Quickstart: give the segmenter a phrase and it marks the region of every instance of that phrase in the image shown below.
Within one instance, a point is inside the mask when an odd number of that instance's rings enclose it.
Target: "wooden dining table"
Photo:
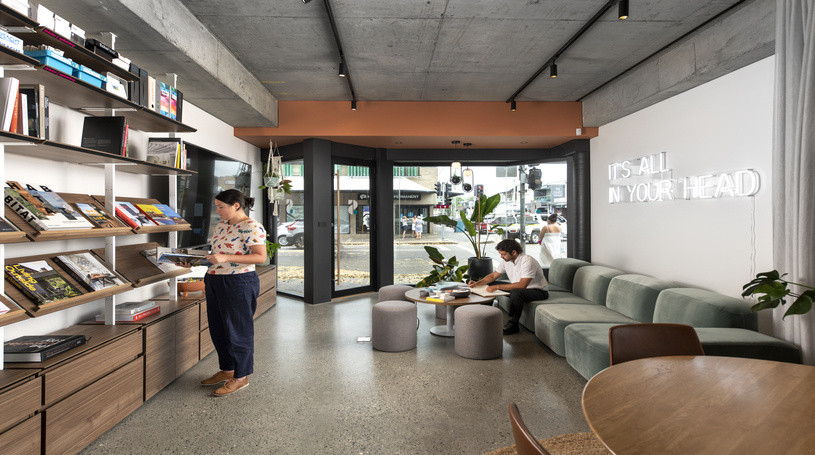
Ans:
[[[590,428],[605,446],[615,454],[815,454],[815,367],[810,366],[746,358],[703,356],[673,356],[641,359],[614,365],[592,377],[585,387],[582,396],[583,411]]]

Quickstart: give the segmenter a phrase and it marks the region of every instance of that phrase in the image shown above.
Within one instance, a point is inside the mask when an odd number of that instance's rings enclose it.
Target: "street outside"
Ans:
[[[443,234],[424,234],[421,240],[407,237],[403,239],[398,236],[394,239],[394,283],[414,284],[426,276],[432,268],[433,263],[429,258],[423,246],[434,246],[446,259],[455,256],[461,265],[466,264],[467,258],[474,256],[472,247],[464,234],[446,228]],[[341,280],[336,289],[347,289],[367,285],[370,279],[370,251],[367,235],[345,235],[341,248]],[[285,247],[278,252],[278,290],[285,292],[302,295],[304,287],[303,250],[292,247]],[[496,243],[501,240],[499,236],[491,235],[487,239],[486,255],[496,261],[500,259],[495,247]],[[525,252],[538,260],[540,244],[526,244]],[[566,244],[565,239],[562,243],[562,251],[565,258]]]

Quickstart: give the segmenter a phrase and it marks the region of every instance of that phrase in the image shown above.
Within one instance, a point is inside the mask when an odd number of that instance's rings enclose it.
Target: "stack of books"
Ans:
[[[8,341],[4,343],[4,357],[6,362],[42,362],[59,354],[86,343],[86,339],[84,335],[46,335],[44,336],[24,336]]]
[[[134,322],[145,318],[151,315],[159,313],[161,309],[154,301],[148,301],[144,302],[128,302],[116,306],[115,313],[115,322]],[[96,322],[104,322],[105,320],[104,313],[101,313],[96,316]]]

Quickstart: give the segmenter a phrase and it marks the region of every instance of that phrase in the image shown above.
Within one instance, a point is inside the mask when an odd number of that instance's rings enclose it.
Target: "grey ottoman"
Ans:
[[[473,359],[492,359],[502,356],[503,338],[502,325],[503,319],[501,310],[495,307],[483,305],[465,305],[455,310],[455,352],[462,357]]]
[[[404,293],[414,288],[412,286],[404,285],[387,285],[379,289],[378,296],[378,302],[391,301],[409,301],[405,297]]]
[[[417,343],[417,309],[414,303],[403,301],[385,301],[374,304],[372,308],[372,347],[377,350],[392,352],[407,351],[415,348]]]

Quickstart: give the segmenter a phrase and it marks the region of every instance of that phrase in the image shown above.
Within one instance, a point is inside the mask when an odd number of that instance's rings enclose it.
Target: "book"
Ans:
[[[5,273],[9,281],[34,303],[40,305],[81,295],[80,291],[70,283],[44,260],[39,260],[5,265]]]
[[[181,142],[181,138],[149,138],[146,157],[145,161],[170,167],[177,167]]]
[[[28,136],[29,135],[28,114],[28,96],[21,91],[19,95],[19,107],[20,111],[18,115],[19,121],[18,131],[20,134]]]
[[[492,292],[489,292],[486,290],[487,286],[487,285],[474,287],[470,289],[472,293],[479,295],[483,297],[488,297],[505,295],[509,295],[509,293],[505,291],[500,290],[496,290]]]
[[[424,299],[430,302],[436,302],[440,303],[447,302],[455,299],[454,298],[453,296],[448,294],[444,294],[440,297],[428,297]]]
[[[4,343],[4,357],[6,362],[41,362],[74,348],[85,344],[86,340],[85,335],[45,335],[43,336],[25,336],[13,339]]]
[[[0,301],[0,315],[4,314],[10,311],[11,309],[10,307],[6,305],[3,301]]]
[[[140,252],[147,259],[154,265],[159,268],[161,272],[166,273],[181,269],[182,268],[177,266],[173,263],[160,263],[157,256],[156,249],[150,249],[148,250],[144,250]]]
[[[170,87],[167,83],[157,81],[157,88],[158,92],[157,95],[159,99],[157,105],[158,103],[158,110],[161,115],[168,116],[170,115]]]
[[[176,224],[173,220],[164,215],[164,213],[152,204],[134,204],[142,213],[146,215],[155,223],[159,225],[172,225]]]
[[[156,301],[144,301],[142,302],[127,302],[120,304],[116,305],[115,313],[125,315],[131,315],[140,313],[150,309],[156,306]]]
[[[170,206],[163,204],[152,204],[165,215],[164,216],[169,218],[176,224],[188,224],[175,210],[173,210]]]
[[[115,322],[135,322],[142,319],[154,314],[160,313],[162,307],[158,306],[155,306],[151,308],[140,312],[135,314],[121,314],[117,311],[115,314]],[[105,320],[104,314],[99,314],[95,317],[97,322],[104,322]]]
[[[143,226],[155,226],[156,224],[148,217],[136,208],[132,203],[126,202],[116,202],[116,215],[126,223],[133,228],[137,228]]]
[[[22,186],[19,182],[7,181],[8,186],[5,190],[5,204],[17,213],[37,230],[72,229],[90,228],[94,226],[71,206],[55,193],[46,188],[38,191],[33,185]]]
[[[44,111],[43,109],[44,114],[44,134],[43,139],[50,140],[50,101],[48,96],[44,96]]]
[[[56,256],[55,259],[64,266],[67,271],[90,291],[98,291],[107,288],[124,284],[126,283],[117,274],[113,272],[98,259],[89,252],[60,255]]]
[[[11,115],[10,126],[9,131],[13,133],[19,133],[19,106],[20,102],[19,93],[19,87],[18,90],[15,94],[13,105],[13,110]]]
[[[173,86],[169,86],[169,117],[172,119],[176,119],[177,113],[177,89]]]
[[[4,218],[0,217],[0,232],[14,232],[19,230],[12,224],[7,220]]]
[[[20,92],[26,94],[28,98],[28,127],[30,136],[46,139],[45,134],[45,123],[47,119],[45,112],[45,89],[43,85],[39,84],[30,84],[28,85],[20,85]]]
[[[36,209],[15,190],[6,186],[4,189],[4,201],[7,206],[27,222],[36,228],[38,227],[33,223],[40,218],[44,218],[44,215],[40,214]]]
[[[85,117],[83,127],[81,145],[83,148],[87,148],[121,156],[125,153],[126,147],[127,125],[126,117],[122,116],[112,116],[108,117]]]
[[[93,224],[86,219],[82,214],[58,195],[46,186],[40,185],[39,189],[32,185],[26,183],[26,190],[33,196],[40,200],[46,208],[65,218],[58,218],[60,227],[76,229],[88,228],[92,228]]]
[[[158,263],[171,263],[175,264],[180,263],[188,263],[192,266],[209,266],[213,264],[203,256],[193,254],[168,252],[159,254]]]
[[[81,213],[97,227],[104,228],[114,228],[119,227],[97,207],[88,203],[75,203],[74,205],[80,213]]]
[[[12,118],[14,113],[14,109],[19,91],[19,80],[12,77],[5,77],[0,80],[0,108],[0,129],[7,131],[11,131],[12,125]]]

